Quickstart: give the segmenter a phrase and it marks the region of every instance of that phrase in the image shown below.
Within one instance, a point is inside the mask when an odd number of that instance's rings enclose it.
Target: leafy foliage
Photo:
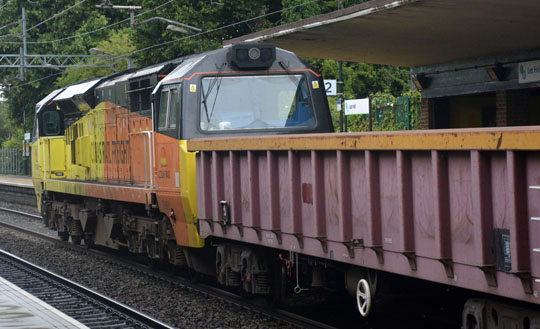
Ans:
[[[192,31],[186,34],[181,34],[166,29],[168,23],[160,21],[152,21],[142,25],[138,25],[134,33],[133,42],[137,49],[148,49],[135,54],[138,66],[146,66],[196,53],[200,42],[201,51],[205,51],[215,49],[221,46],[223,40],[253,32],[269,26],[267,20],[259,19],[234,25],[235,23],[264,14],[266,7],[265,0],[207,1],[178,0],[140,18],[140,22],[152,17],[161,17],[169,19],[201,29],[203,32],[198,36]],[[144,0],[143,7],[153,9],[164,2],[159,0]],[[156,48],[148,48],[154,45],[168,42],[167,46]]]
[[[61,87],[65,86],[94,77],[105,76],[113,73],[116,71],[122,71],[128,69],[128,58],[124,57],[119,59],[117,63],[114,65],[114,69],[104,68],[70,68],[66,69],[61,77],[57,79],[56,86]],[[110,39],[99,42],[96,47],[92,48],[98,52],[103,52],[104,55],[120,55],[131,52],[135,49],[130,43],[130,33],[129,29],[122,29],[111,33]],[[92,59],[92,63],[100,64],[101,59]]]
[[[111,1],[117,5],[140,5],[144,9],[136,11],[135,28],[130,28],[128,10],[96,9],[98,1],[64,0],[43,0],[37,1],[20,0],[11,2],[0,10],[0,28],[10,26],[0,30],[0,51],[4,54],[18,54],[22,45],[22,24],[16,22],[21,18],[22,7],[26,8],[28,54],[89,54],[89,49],[96,48],[113,55],[128,54],[139,68],[196,53],[199,45],[202,51],[219,48],[224,40],[236,37],[270,27],[329,12],[337,9],[338,0],[218,0],[206,1],[184,0],[137,0]],[[23,112],[27,116],[26,131],[30,131],[35,104],[54,89],[93,77],[111,74],[113,69],[73,68],[61,70],[51,68],[27,69],[24,82],[16,79],[20,70],[1,68],[0,73],[1,90],[7,99],[0,112],[0,142],[20,135],[23,131]],[[408,71],[404,69],[358,63],[343,63],[344,87],[345,99],[360,98],[379,93],[397,96],[408,90]],[[161,17],[202,29],[199,35],[192,33],[182,34],[168,30],[166,22],[154,20],[144,24],[139,23],[153,17]],[[310,63],[321,71],[326,78],[338,78],[337,61],[308,59]],[[115,70],[127,69],[127,57],[120,57]],[[362,0],[342,1],[344,8],[364,1]],[[335,99],[329,100],[335,118]],[[71,6],[75,7],[56,17],[52,18]],[[362,129],[362,125],[358,123],[358,129]]]

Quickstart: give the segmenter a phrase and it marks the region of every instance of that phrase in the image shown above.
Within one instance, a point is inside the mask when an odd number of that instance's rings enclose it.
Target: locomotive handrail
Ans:
[[[144,139],[144,155],[145,177],[145,186],[152,188],[154,187],[153,180],[154,157],[153,150],[153,141],[152,139],[153,135],[153,131],[142,131],[138,132],[128,133],[129,136],[142,134],[148,136],[148,149],[149,153],[147,157],[147,150],[146,139]],[[150,185],[148,185],[148,171],[150,171]],[[147,160],[151,161],[150,162],[150,169],[148,166]]]
[[[44,165],[43,167],[44,179],[52,177],[51,176],[51,159],[50,144],[50,140],[55,139],[64,139],[64,136],[53,136],[51,137],[43,137],[43,142],[44,140],[43,147],[43,157]],[[47,178],[47,163],[45,155],[45,141],[47,141],[48,147],[48,159],[49,175]]]

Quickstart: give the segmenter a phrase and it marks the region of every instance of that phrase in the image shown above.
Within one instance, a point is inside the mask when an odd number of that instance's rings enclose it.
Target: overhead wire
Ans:
[[[4,30],[3,29],[11,27],[21,22],[19,21],[21,20],[17,20],[17,21],[9,23],[1,27],[0,26],[0,30]]]
[[[106,28],[110,28],[121,23],[127,22],[131,19],[129,18],[119,22],[111,24],[93,31],[91,31],[78,35],[72,36],[68,38],[65,38],[57,40],[41,42],[26,42],[29,43],[53,43],[51,42],[66,40],[70,38],[80,37],[81,36],[86,35],[97,32]],[[147,14],[163,7],[173,2],[175,0],[170,0],[166,2],[151,9],[150,9],[134,16],[137,17]],[[20,86],[35,82],[57,75],[61,74],[63,73],[59,73],[39,79],[23,84],[19,85]],[[1,43],[18,44],[22,44],[22,42],[0,42]],[[32,28],[39,26],[46,21],[44,21],[34,26]],[[73,6],[63,11],[64,12],[74,7]],[[88,0],[84,0],[75,5],[75,6],[83,2]],[[6,37],[8,36],[0,36],[0,38]]]
[[[175,42],[182,41],[188,39],[197,37],[232,27],[238,25],[269,16],[275,14],[287,11],[313,3],[319,0],[312,0],[307,2],[286,8],[281,9],[273,12],[264,14],[251,18],[224,26],[205,31],[195,34],[183,37],[182,38],[173,40],[150,46],[121,55],[117,55],[117,57],[124,57],[139,53],[147,50],[170,44]]]
[[[204,35],[245,23],[258,19],[266,17],[275,14],[290,10],[313,3],[319,0],[312,0],[307,2],[286,8],[274,11],[274,12],[264,14],[241,21],[233,23],[220,27],[199,33],[187,36],[177,39],[150,46],[137,50],[124,54],[113,56],[116,58],[121,58],[126,57],[151,49],[159,47],[170,44],[176,42]],[[23,84],[17,86],[22,86],[42,80],[53,76],[62,74],[62,72],[52,75]],[[136,16],[139,16],[155,10],[173,1],[171,0],[166,3]],[[121,23],[118,22],[114,24]]]
[[[31,30],[57,17],[74,8],[89,0],[82,0],[72,6],[67,8],[56,14],[33,26],[25,30],[26,33]],[[19,37],[22,35],[20,34],[16,35],[10,35],[0,36],[0,38],[13,37]],[[9,44],[21,44],[24,42],[2,42],[0,43]],[[0,7],[0,9],[2,8],[4,7]],[[12,1],[10,0],[7,2]],[[4,6],[7,5],[6,3]]]
[[[7,6],[12,0],[10,0],[6,1],[3,5],[0,6],[0,10],[1,9]]]
[[[0,39],[7,38],[18,38],[22,36],[19,34],[11,34],[9,35],[2,35],[1,34]],[[24,42],[0,42],[2,44],[21,44]]]
[[[110,24],[106,26],[90,31],[70,36],[58,39],[45,41],[27,41],[27,44],[47,44],[64,41],[84,36],[96,33],[103,30],[110,28],[123,23],[130,21],[130,18],[128,18],[118,22]],[[139,14],[138,14],[133,17],[139,17],[148,13],[152,12],[173,2],[175,0],[169,0],[169,1]],[[6,44],[21,44],[24,42],[0,42]]]
[[[89,0],[82,0],[72,6],[67,8],[56,14],[33,26],[25,30],[27,32],[42,25],[43,24],[57,17],[74,8]]]
[[[21,20],[17,20],[17,21],[9,23],[1,27],[0,26],[0,30],[14,26],[19,23],[21,22]],[[18,35],[2,35],[0,38],[18,37]],[[4,5],[0,7],[0,9],[4,8],[12,0],[8,0]]]
[[[65,72],[59,72],[52,74],[45,77],[44,77],[27,82],[23,83],[10,87],[12,89],[16,89],[21,87],[27,85],[44,80],[49,78],[63,74]]]
[[[95,30],[58,39],[45,41],[27,41],[27,44],[45,44],[64,41],[96,33],[103,30],[126,22],[130,20],[129,18],[118,22],[99,28]],[[214,29],[200,33],[201,34],[205,34],[227,28],[233,26],[246,23],[254,20],[272,15],[278,13],[290,10],[310,4],[319,1],[317,0],[313,0],[307,2],[265,14],[239,22],[230,24],[230,25]],[[139,14],[138,14],[133,17],[139,17],[148,13],[156,10],[174,1],[172,0],[167,2],[154,8]],[[22,44],[22,42],[0,42],[6,44]],[[156,46],[166,45],[172,42],[164,42],[166,43],[156,45]],[[182,40],[188,38],[184,38],[175,40],[176,41]],[[152,45],[149,49],[155,48]],[[189,38],[194,36],[190,36]]]

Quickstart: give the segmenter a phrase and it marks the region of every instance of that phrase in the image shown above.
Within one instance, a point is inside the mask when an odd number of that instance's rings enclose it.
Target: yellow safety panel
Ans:
[[[204,247],[204,240],[199,235],[197,231],[197,207],[196,162],[196,152],[189,152],[187,149],[187,140],[180,140],[179,143],[180,148],[179,157],[181,197],[187,225],[189,244],[190,247]]]
[[[66,170],[66,160],[64,151],[65,149],[65,142],[63,136],[59,136],[57,137],[46,137],[40,138],[40,153],[41,165],[43,172],[43,178],[64,178],[64,174]]]

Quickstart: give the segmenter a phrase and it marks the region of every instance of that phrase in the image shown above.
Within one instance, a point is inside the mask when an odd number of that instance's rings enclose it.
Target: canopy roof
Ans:
[[[373,0],[341,10],[273,28],[226,41],[224,45],[242,42],[266,42],[294,52],[301,56],[411,67],[430,65],[507,53],[528,49],[540,48],[540,32],[538,14],[540,10],[540,0]]]

